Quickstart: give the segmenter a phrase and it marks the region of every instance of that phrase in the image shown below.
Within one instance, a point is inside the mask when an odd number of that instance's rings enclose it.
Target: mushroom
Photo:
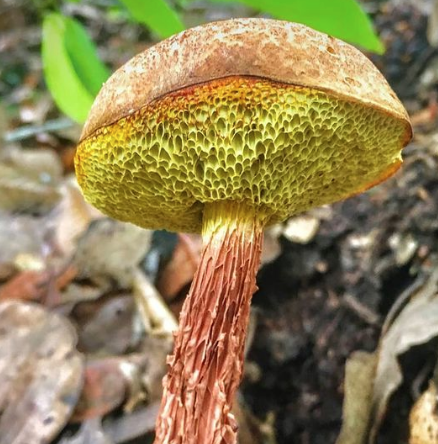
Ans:
[[[164,390],[156,431],[156,443],[213,444],[236,442],[237,426],[231,411],[233,399],[242,376],[244,343],[252,296],[255,290],[264,228],[312,207],[333,202],[363,191],[391,176],[401,165],[401,150],[411,138],[412,130],[407,113],[381,74],[363,54],[349,45],[299,24],[266,19],[234,19],[189,29],[158,44],[135,57],[118,70],[102,88],[88,116],[77,151],[76,168],[79,183],[87,200],[109,216],[147,228],[203,233],[203,249],[200,264],[183,307],[172,356],[168,358],[169,370],[163,382]]]

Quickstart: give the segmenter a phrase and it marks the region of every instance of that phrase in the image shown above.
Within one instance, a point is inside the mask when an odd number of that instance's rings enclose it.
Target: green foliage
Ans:
[[[94,44],[80,23],[55,11],[44,16],[42,54],[45,78],[49,89],[58,107],[67,115],[79,123],[85,120],[92,103],[103,82],[108,78],[109,72],[99,58]],[[383,46],[373,30],[369,19],[356,0],[239,0],[243,3],[255,9],[269,14],[276,18],[303,23],[316,29],[378,53],[383,53]],[[178,14],[166,0],[119,0],[134,20],[145,25],[162,39],[184,30],[184,25]],[[178,0],[177,5],[183,9],[191,0]],[[231,3],[236,0],[209,0],[218,3]],[[67,0],[76,2],[81,0]]]
[[[136,21],[145,25],[162,38],[166,38],[179,32],[184,31],[185,27],[178,15],[169,5],[165,0],[148,0],[144,1],[134,0],[120,0],[128,10],[131,15]]]
[[[81,25],[73,19],[57,13],[50,13],[44,17],[43,26],[42,57],[46,83],[55,101],[61,110],[77,122],[84,122],[95,96],[103,83],[109,76],[109,72],[99,59],[94,45]]]
[[[64,18],[66,26],[65,40],[64,41],[67,52],[71,59],[74,69],[88,91],[94,96],[98,93],[103,83],[109,77],[110,72],[104,64],[99,59],[97,53],[97,49],[80,23],[73,19],[69,18]]]
[[[313,28],[349,42],[362,46],[364,48],[377,53],[383,53],[384,49],[381,42],[374,32],[369,19],[356,0],[240,0],[240,2],[261,11],[266,12],[276,18],[305,24]],[[214,2],[225,3],[236,2],[234,0],[209,0]]]

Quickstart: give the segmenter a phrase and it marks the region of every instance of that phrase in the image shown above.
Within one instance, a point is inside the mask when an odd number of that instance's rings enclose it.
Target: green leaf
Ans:
[[[43,23],[42,56],[43,66],[46,83],[58,107],[67,115],[77,122],[84,122],[93,102],[95,95],[108,76],[108,72],[98,58],[93,44],[79,23],[58,13],[51,13],[45,16]]]
[[[64,17],[66,27],[64,39],[66,48],[74,68],[77,74],[88,91],[94,96],[98,93],[103,83],[109,78],[110,73],[106,66],[102,63],[98,56],[96,47],[81,24],[72,18]]]
[[[355,0],[240,0],[240,2],[261,11],[268,13],[276,18],[296,22],[302,23],[320,31],[361,46],[366,49],[380,54],[384,52],[384,48],[378,37],[373,30],[370,19]],[[214,2],[225,3],[233,2],[233,0],[210,0]]]
[[[162,38],[166,38],[179,32],[184,31],[185,27],[178,15],[169,5],[165,0],[120,0],[126,7],[133,18],[140,23],[144,24],[152,30]]]

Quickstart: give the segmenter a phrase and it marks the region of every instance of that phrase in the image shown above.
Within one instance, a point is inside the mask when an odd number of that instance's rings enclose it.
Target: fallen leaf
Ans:
[[[36,180],[41,183],[48,184],[52,184],[55,186],[60,183],[62,176],[62,165],[57,154],[54,150],[46,148],[39,148],[37,149],[13,149],[8,151],[6,158],[3,159],[5,163],[16,166],[26,177]]]
[[[12,299],[26,301],[40,301],[45,293],[47,280],[48,279],[47,272],[42,271],[28,270],[29,271],[24,271],[18,274],[8,281],[0,290],[0,301],[3,300]]]
[[[109,218],[104,218],[92,222],[87,231],[79,238],[76,252],[73,261],[77,268],[79,278],[87,278],[99,282],[106,282],[109,287],[114,280],[121,288],[129,288],[132,284],[133,272],[148,251],[150,244],[152,232],[127,223],[123,223]]]
[[[178,241],[172,255],[171,259],[166,265],[161,272],[157,284],[157,288],[164,299],[169,301],[177,297],[180,292],[190,284],[197,269],[200,261],[200,255],[202,247],[202,239],[200,235],[184,234],[178,234]]]
[[[0,302],[0,413],[0,435],[2,444],[42,444],[51,442],[67,422],[75,406],[81,390],[83,378],[83,358],[76,350],[76,337],[74,329],[64,317],[47,311],[40,306],[12,301]]]
[[[430,100],[430,103],[424,108],[412,114],[411,118],[411,122],[414,128],[422,127],[427,128],[431,126],[436,124],[437,114],[437,104],[436,100]],[[428,70],[432,71],[435,78],[438,74],[436,72],[437,65],[435,61],[435,67],[432,63]],[[426,73],[423,74],[423,78],[426,77]],[[432,84],[435,79],[434,80],[432,76]]]
[[[83,388],[79,399],[73,414],[71,420],[75,422],[81,422],[89,419],[102,417],[122,404],[127,394],[127,384],[124,373],[121,368],[121,363],[120,359],[114,358],[104,358],[90,361],[86,363]]]
[[[390,397],[400,385],[403,379],[402,372],[397,358],[414,346],[426,343],[438,335],[438,270],[429,277],[426,283],[409,294],[409,301],[393,321],[384,333],[380,341],[378,353],[378,360],[373,392],[373,406],[372,425],[370,435],[370,442],[374,442],[379,428],[385,414]]]
[[[76,305],[81,302],[89,302],[97,300],[105,294],[106,290],[94,285],[82,283],[72,282],[62,291],[62,303],[67,304]]]
[[[66,180],[59,189],[62,197],[56,211],[58,215],[56,223],[55,238],[58,248],[62,251],[64,255],[69,257],[74,251],[76,247],[78,237],[86,231],[91,221],[104,216],[99,212],[86,202],[75,180]]]
[[[31,211],[44,212],[53,208],[58,201],[60,196],[58,189],[58,184],[61,174],[62,167],[59,162],[58,156],[52,150],[12,150],[8,155],[3,157],[0,161],[0,209],[11,211]]]
[[[141,353],[145,358],[145,369],[141,376],[142,384],[146,388],[148,402],[152,403],[160,400],[162,395],[162,382],[167,370],[167,356],[172,352],[173,346],[173,337],[154,336],[146,335],[143,340],[141,349]]]
[[[41,218],[25,215],[10,215],[0,210],[0,263],[5,264],[14,264],[16,259],[19,255],[26,254],[41,258],[44,247],[48,228]]]
[[[133,355],[127,359],[120,359],[119,366],[128,384],[128,397],[123,407],[124,413],[130,413],[141,403],[146,400],[147,396],[142,383],[142,376],[144,372],[146,358],[143,354],[139,359],[137,354],[137,359],[132,359]]]
[[[11,278],[16,272],[17,271],[15,265],[11,263],[5,262],[7,263],[1,263],[0,261],[0,282],[5,281]]]
[[[98,352],[110,354],[123,354],[130,348],[133,338],[133,324],[135,307],[133,298],[129,295],[124,294],[91,302],[82,303],[75,307],[74,313],[74,317],[79,326],[79,341],[80,349],[90,353],[94,352]]]
[[[26,270],[17,274],[1,287],[0,292],[0,300],[12,299],[26,301],[37,301],[44,302],[45,305],[53,306],[60,302],[59,291],[69,284],[73,280],[77,273],[75,267],[69,266],[57,273],[51,272],[47,270]]]
[[[424,392],[411,409],[409,421],[410,425],[410,437],[409,444],[436,444],[438,441],[438,426],[437,403],[437,390],[435,384],[431,382],[428,389]]]
[[[358,351],[353,353],[347,361],[345,371],[343,417],[342,428],[336,444],[365,444],[367,439],[372,408],[373,386],[376,368],[377,358],[376,354]]]
[[[178,241],[174,249],[170,260],[161,271],[157,283],[157,288],[159,292],[166,301],[171,301],[178,297],[183,290],[188,290],[188,287],[191,282],[198,267],[200,261],[202,246],[202,236],[194,234],[178,234]],[[278,239],[282,232],[282,226],[278,224],[265,230],[261,261],[262,265],[271,262],[277,258],[281,251],[280,245]]]
[[[137,308],[142,318],[146,332],[152,334],[166,336],[172,338],[173,332],[177,331],[178,324],[176,319],[155,287],[151,283],[144,273],[139,268],[134,272],[133,293]]]
[[[78,422],[87,421],[93,418],[101,418],[123,404],[123,411],[130,414],[139,404],[144,402],[147,396],[142,383],[142,376],[144,375],[147,358],[145,353],[141,355],[137,353],[125,356],[117,356],[93,359],[87,362],[85,370],[84,383],[80,398],[72,415],[71,422]]]

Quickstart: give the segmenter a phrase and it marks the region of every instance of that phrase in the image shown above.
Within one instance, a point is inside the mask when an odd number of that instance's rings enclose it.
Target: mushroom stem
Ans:
[[[163,382],[164,390],[162,402],[157,422],[155,444],[232,444],[237,442],[237,425],[231,410],[234,397],[242,376],[246,332],[249,319],[251,297],[256,289],[256,274],[259,266],[264,226],[267,218],[254,209],[243,204],[220,202],[205,206],[202,231],[204,244],[200,264],[181,312],[179,328],[175,336],[174,354],[168,358],[170,369]]]

